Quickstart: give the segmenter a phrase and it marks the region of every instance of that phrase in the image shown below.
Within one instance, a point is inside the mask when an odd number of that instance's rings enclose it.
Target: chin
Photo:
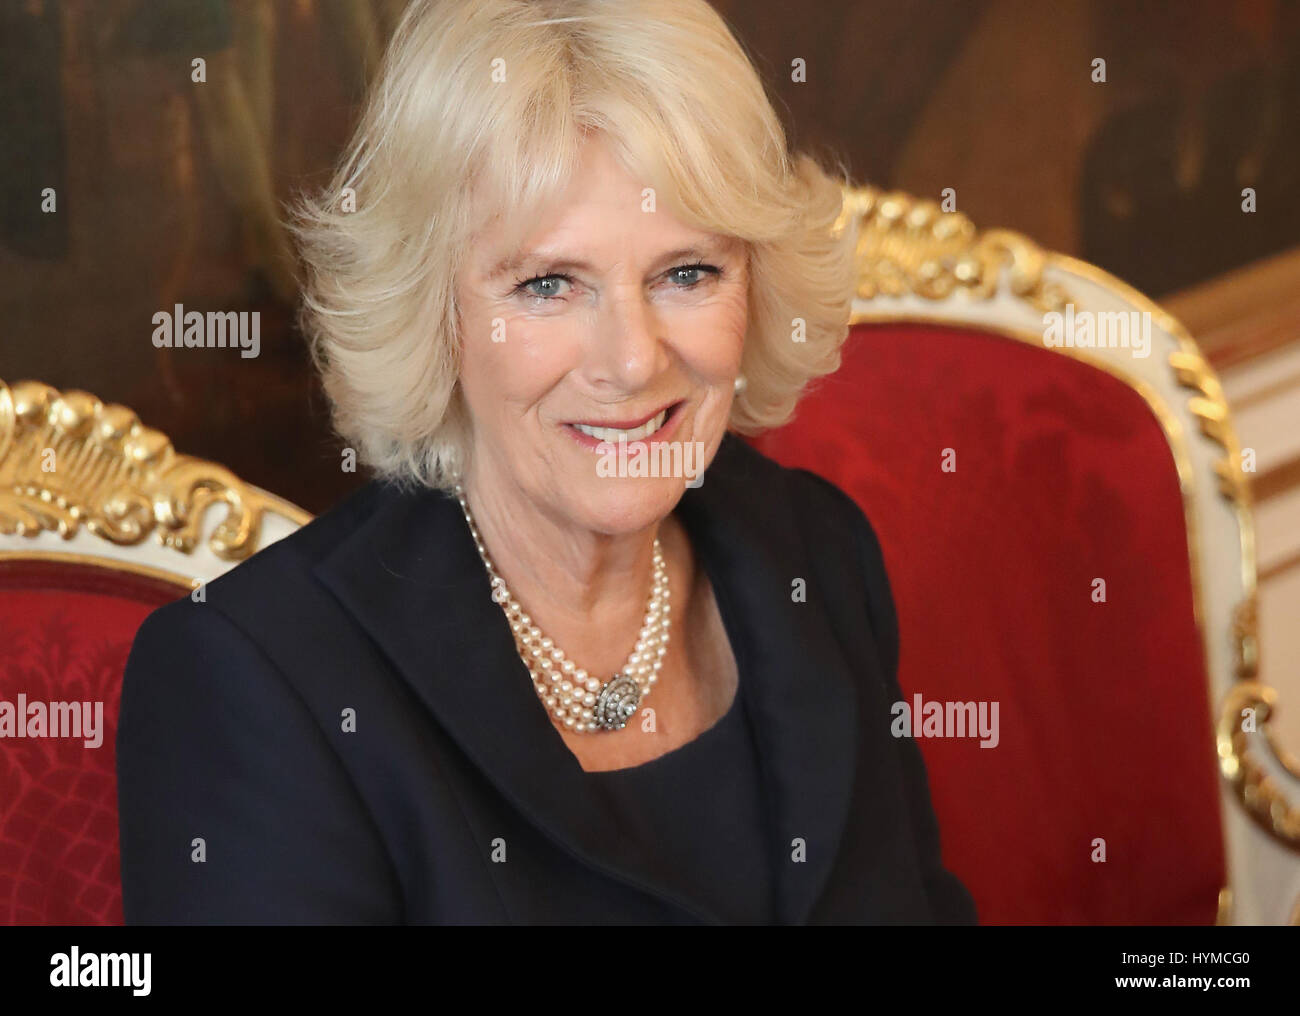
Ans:
[[[591,495],[571,507],[573,521],[590,530],[611,536],[633,534],[654,526],[673,511],[685,490],[685,480],[678,478],[593,478],[581,487]]]

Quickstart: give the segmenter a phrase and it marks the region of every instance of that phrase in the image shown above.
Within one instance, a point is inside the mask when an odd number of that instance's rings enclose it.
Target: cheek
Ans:
[[[683,327],[677,333],[676,346],[679,354],[701,381],[707,384],[729,384],[739,368],[748,320],[746,298],[742,295],[721,300],[692,314],[689,319],[683,319]]]
[[[513,405],[528,407],[554,385],[570,368],[572,337],[554,322],[530,320],[485,311],[478,315],[463,338],[462,380],[475,408],[500,409]]]

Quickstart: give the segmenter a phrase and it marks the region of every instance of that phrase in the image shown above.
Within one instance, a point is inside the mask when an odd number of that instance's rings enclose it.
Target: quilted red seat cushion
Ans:
[[[906,700],[1000,702],[998,747],[980,748],[977,740],[922,738],[947,865],[971,888],[983,923],[1212,924],[1224,875],[1218,788],[1202,643],[1195,623],[1183,506],[1175,464],[1161,427],[1143,399],[1123,381],[1061,353],[987,333],[947,325],[856,325],[846,346],[843,368],[808,394],[792,424],[753,443],[784,464],[804,466],[831,479],[859,502],[879,533],[896,600],[901,636],[900,683]],[[1105,579],[1105,603],[1092,601],[1095,578]],[[955,451],[956,471],[941,470],[945,448]],[[1105,862],[1094,861],[1094,840],[1104,840]]]
[[[0,560],[0,700],[17,706],[21,693],[27,703],[103,702],[99,746],[87,747],[86,738],[10,737],[0,738],[0,924],[107,925],[122,924],[115,768],[115,740],[122,673],[135,632],[145,616],[155,608],[184,594],[183,588],[153,578],[74,563],[27,560]]]

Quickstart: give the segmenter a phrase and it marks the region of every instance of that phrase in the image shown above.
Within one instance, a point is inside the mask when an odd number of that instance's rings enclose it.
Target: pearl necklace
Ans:
[[[517,649],[530,674],[536,691],[555,723],[576,732],[622,729],[658,680],[670,638],[670,594],[667,572],[658,536],[653,543],[653,580],[645,617],[635,644],[622,670],[603,683],[570,660],[551,638],[545,636],[511,594],[493,566],[468,506],[463,489],[458,482],[454,489],[478,551],[491,580],[492,599],[504,609]]]

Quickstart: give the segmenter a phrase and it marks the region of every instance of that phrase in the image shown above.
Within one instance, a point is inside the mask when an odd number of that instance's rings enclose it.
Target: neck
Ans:
[[[494,568],[535,624],[581,666],[603,677],[621,667],[642,624],[652,580],[654,541],[660,526],[625,534],[612,535],[590,531],[535,506],[518,486],[498,482],[493,474],[471,472],[464,480],[465,497]]]

